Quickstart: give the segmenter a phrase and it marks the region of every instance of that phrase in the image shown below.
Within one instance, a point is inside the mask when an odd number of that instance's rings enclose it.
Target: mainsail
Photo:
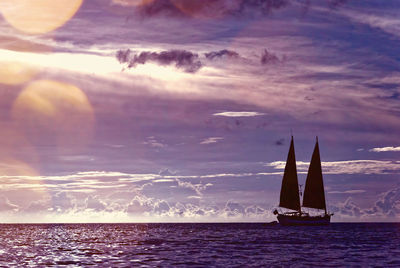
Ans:
[[[318,209],[324,209],[326,214],[326,207],[324,190],[322,173],[320,156],[319,152],[318,139],[317,139],[316,143],[310,164],[306,181],[303,200],[303,207],[306,207]]]
[[[294,148],[293,137],[292,137],[289,151],[284,172],[280,196],[280,202],[279,206],[290,209],[300,211],[300,202],[298,182],[296,166],[295,153]]]

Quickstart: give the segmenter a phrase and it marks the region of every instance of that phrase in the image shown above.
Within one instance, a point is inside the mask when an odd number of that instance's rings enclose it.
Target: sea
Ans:
[[[263,223],[156,223],[152,224],[0,224],[0,267],[175,267],[400,267],[400,223],[333,223],[329,226],[311,227],[288,227]]]

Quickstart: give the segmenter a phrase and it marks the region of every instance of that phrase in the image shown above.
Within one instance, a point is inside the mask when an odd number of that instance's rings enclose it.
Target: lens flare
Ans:
[[[34,0],[36,1],[28,0],[2,0],[0,3],[0,11],[7,22],[15,28],[25,33],[32,34],[43,34],[52,31],[65,24],[70,19],[71,19],[81,6],[83,0]]]
[[[0,137],[0,175],[36,175],[36,172],[34,170],[33,165],[37,165],[38,159],[36,152],[34,148],[24,136],[18,131],[14,127],[7,124],[0,124],[0,130],[1,128]]]
[[[96,1],[98,7],[110,13],[120,16],[124,16],[125,18],[131,16],[134,11],[133,9],[142,7],[152,3],[155,0],[93,0],[91,1]]]
[[[51,80],[39,80],[31,83],[22,91],[13,104],[12,112],[12,116],[18,126],[35,145],[55,145],[60,149],[68,151],[80,148],[87,144],[91,137],[94,121],[94,116],[93,109],[87,97],[83,91],[73,85]]]
[[[0,82],[1,84],[12,85],[16,85],[25,83],[31,80],[38,72],[38,68],[35,67],[31,65],[20,62],[14,61],[8,61],[4,62],[0,62]]]
[[[48,53],[52,51],[52,47],[44,44],[37,43],[31,40],[24,40],[18,37],[4,36],[0,36],[0,84],[13,85],[17,85],[25,83],[34,78],[42,69],[36,64],[28,63],[27,57],[41,53]]]
[[[26,163],[23,162],[15,159],[1,159],[0,162],[0,176],[37,176],[39,175],[37,171],[32,167]]]
[[[0,49],[22,52],[43,53],[47,53],[52,51],[53,47],[50,45],[40,43],[36,42],[33,40],[27,40],[17,37],[12,36],[0,35]]]

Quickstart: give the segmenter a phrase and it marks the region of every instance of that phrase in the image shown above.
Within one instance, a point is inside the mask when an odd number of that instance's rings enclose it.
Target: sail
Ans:
[[[303,200],[303,207],[306,207],[320,209],[324,209],[326,212],[326,207],[324,190],[322,173],[320,157],[319,151],[318,138],[316,143],[310,164],[306,181]]]
[[[300,201],[297,175],[295,155],[293,137],[292,138],[289,151],[283,176],[282,183],[280,198],[280,202],[279,206],[286,208],[300,211]]]

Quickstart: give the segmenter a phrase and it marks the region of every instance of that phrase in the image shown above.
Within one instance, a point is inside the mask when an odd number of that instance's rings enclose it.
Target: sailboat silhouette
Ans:
[[[277,216],[278,221],[283,225],[328,225],[333,214],[327,212],[326,205],[323,181],[321,163],[319,151],[318,138],[317,137],[315,146],[308,172],[303,199],[303,207],[300,203],[300,194],[297,175],[296,161],[295,156],[293,136],[292,136],[282,182],[279,207],[289,209],[295,211],[282,213],[277,210],[273,211]],[[302,207],[324,210],[324,214],[314,215],[312,216],[308,213],[302,211]]]

